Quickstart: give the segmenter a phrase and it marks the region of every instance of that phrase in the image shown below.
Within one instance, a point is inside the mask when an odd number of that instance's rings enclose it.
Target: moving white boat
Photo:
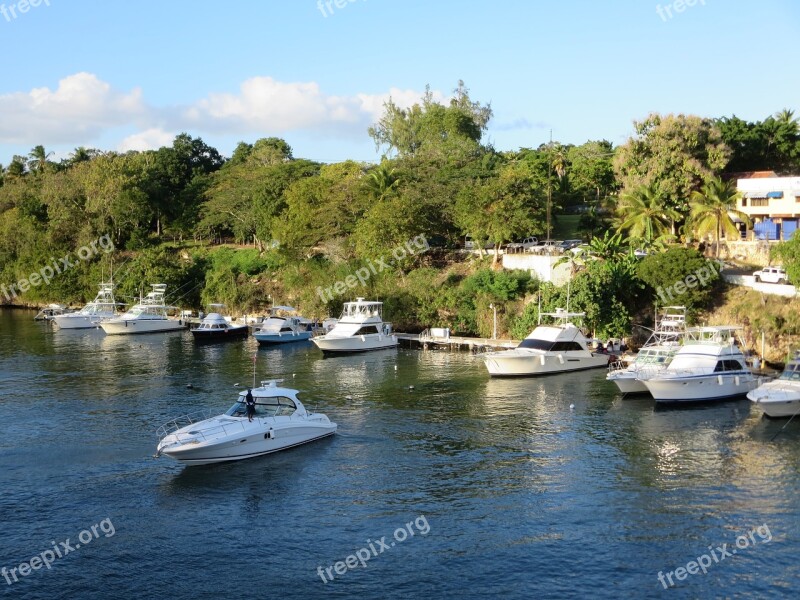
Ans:
[[[99,327],[101,321],[112,318],[118,315],[117,306],[113,293],[113,283],[101,283],[96,297],[77,312],[55,315],[52,319],[60,329],[83,329]]]
[[[398,345],[397,337],[392,334],[391,324],[383,321],[382,312],[382,302],[366,301],[362,298],[357,298],[355,302],[345,302],[342,315],[330,331],[323,335],[312,338],[312,342],[325,353],[352,353],[393,348]]]
[[[310,320],[299,316],[280,316],[277,312],[288,312],[293,313],[297,310],[290,306],[275,306],[270,309],[270,315],[254,330],[253,335],[259,343],[265,345],[291,343],[310,340],[312,336],[312,324]]]
[[[786,365],[784,370],[778,379],[768,381],[752,391],[748,392],[747,397],[769,417],[776,418],[795,417],[800,411],[800,352],[796,352],[794,356]]]
[[[298,390],[278,386],[283,380],[271,380],[252,390],[252,395],[255,401],[255,415],[251,421],[247,418],[245,402],[247,391],[241,391],[234,405],[222,415],[212,416],[206,411],[178,418],[162,426],[158,431],[159,440],[156,456],[165,455],[188,465],[198,465],[246,459],[287,449],[332,435],[337,431],[337,424],[330,421],[326,415],[308,412],[297,396]]]
[[[108,335],[137,334],[176,331],[186,328],[186,323],[181,319],[169,318],[168,312],[172,307],[165,305],[166,284],[152,284],[152,290],[147,296],[121,316],[100,322],[101,327]]]
[[[739,328],[732,326],[706,326],[686,329],[684,342],[667,367],[663,369],[641,369],[638,376],[658,403],[677,403],[720,400],[744,395],[758,386],[758,380],[747,367],[744,357],[735,340],[734,333]]]
[[[249,326],[245,323],[236,323],[231,317],[225,316],[217,312],[211,312],[203,318],[198,327],[191,329],[191,333],[196,341],[218,341],[246,337],[249,333]],[[211,304],[209,308],[216,309],[220,309],[225,306],[221,304]]]
[[[631,363],[614,362],[610,365],[607,380],[614,382],[622,393],[649,393],[646,385],[638,379],[639,372],[644,369],[651,373],[666,368],[679,349],[686,329],[686,309],[682,306],[668,306],[662,308],[662,314],[656,316],[655,327],[652,334]]]
[[[486,353],[482,357],[490,375],[494,377],[529,376],[544,375],[595,368],[606,367],[609,363],[610,354],[592,352],[588,347],[587,339],[581,331],[571,320],[584,317],[586,313],[571,313],[563,309],[557,309],[555,313],[540,313],[538,326],[514,349]],[[541,324],[542,316],[554,321],[550,324]]]

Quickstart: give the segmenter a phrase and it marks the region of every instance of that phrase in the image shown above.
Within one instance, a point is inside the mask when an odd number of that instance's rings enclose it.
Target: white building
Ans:
[[[788,240],[797,228],[800,217],[800,177],[756,177],[737,179],[737,187],[742,196],[738,202],[738,208],[750,217],[753,222],[753,229],[757,239]]]

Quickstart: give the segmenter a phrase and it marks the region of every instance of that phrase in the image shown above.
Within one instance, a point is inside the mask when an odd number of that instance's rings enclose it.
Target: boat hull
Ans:
[[[755,388],[758,384],[757,380],[749,373],[744,374],[713,374],[685,377],[655,377],[644,381],[645,385],[657,403],[678,404],[696,402],[705,402],[728,399],[743,396]]]
[[[766,383],[747,394],[748,399],[756,405],[767,417],[774,418],[790,418],[800,413],[800,389],[793,385],[790,387],[780,381],[776,381]]]
[[[287,334],[273,333],[254,333],[253,335],[260,345],[274,345],[307,341],[311,339],[312,334],[309,330],[308,332],[300,332]]]
[[[588,356],[584,355],[573,355],[568,352],[555,355],[520,353],[515,350],[491,353],[484,357],[485,365],[491,377],[530,377],[547,375],[605,367],[608,365],[609,355],[597,354],[592,353]]]
[[[103,320],[106,320],[114,317],[114,314],[102,315],[78,315],[74,313],[72,314],[54,316],[52,319],[60,329],[83,329],[98,328]]]
[[[143,320],[131,319],[125,320],[113,319],[115,320],[103,321],[100,325],[107,335],[125,335],[151,333],[157,333],[183,330],[187,327],[182,320],[164,319],[153,319]]]
[[[199,342],[213,342],[244,338],[248,336],[249,332],[249,328],[246,325],[241,327],[234,327],[224,330],[210,330],[192,329],[191,332],[195,340]]]
[[[337,425],[333,423],[314,425],[310,424],[284,429],[278,429],[274,431],[275,438],[270,438],[261,432],[246,434],[214,444],[193,446],[185,445],[174,448],[166,448],[160,453],[186,465],[203,465],[242,460],[257,457],[292,448],[325,438],[336,434]]]
[[[348,354],[388,349],[398,347],[398,341],[396,336],[379,334],[380,335],[369,335],[350,337],[330,338],[323,336],[312,339],[312,342],[327,355]]]
[[[622,393],[629,394],[649,394],[649,390],[643,382],[637,379],[635,373],[626,373],[623,375],[621,374],[615,377],[610,375],[606,378],[615,384]]]

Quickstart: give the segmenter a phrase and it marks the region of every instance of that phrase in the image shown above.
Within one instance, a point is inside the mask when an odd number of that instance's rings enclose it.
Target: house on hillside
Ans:
[[[797,229],[800,218],[800,176],[780,177],[774,176],[774,173],[768,172],[770,176],[764,176],[759,171],[747,177],[737,179],[737,189],[742,193],[738,203],[738,208],[753,220],[753,232],[756,240],[788,240]]]

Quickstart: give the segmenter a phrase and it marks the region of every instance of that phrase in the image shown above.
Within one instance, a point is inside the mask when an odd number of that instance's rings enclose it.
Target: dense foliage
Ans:
[[[79,260],[45,285],[25,285],[26,291],[0,297],[0,303],[82,302],[92,296],[98,283],[113,271],[122,297],[133,300],[153,282],[168,283],[171,303],[198,308],[212,302],[225,302],[233,312],[260,312],[271,302],[298,304],[308,315],[336,314],[344,300],[357,294],[382,299],[399,329],[446,325],[461,333],[490,335],[496,310],[500,333],[524,336],[535,322],[540,301],[547,310],[566,305],[566,291],[456,252],[467,236],[497,248],[530,235],[549,238],[560,216],[577,213],[592,254],[571,261],[570,308],[587,312],[587,324],[600,335],[622,335],[643,306],[642,285],[652,290],[697,267],[683,249],[637,262],[631,248],[662,248],[666,242],[697,232],[713,239],[726,230],[731,191],[712,187],[723,170],[773,169],[782,173],[800,168],[800,135],[791,111],[784,111],[761,122],[747,123],[735,117],[714,120],[691,116],[653,115],[635,124],[636,134],[618,149],[602,139],[575,146],[556,142],[500,153],[483,139],[493,112],[490,106],[474,101],[461,81],[449,101],[442,103],[428,92],[419,104],[403,109],[390,100],[368,134],[386,154],[378,165],[349,161],[326,165],[296,157],[285,140],[272,137],[240,143],[228,160],[200,139],[181,133],[170,146],[153,151],[116,153],[81,147],[57,163],[42,145],[0,167],[0,285],[16,285],[51,263],[107,236],[115,249]],[[324,293],[338,282],[365,270],[371,274],[357,289],[341,294]],[[680,300],[698,306],[707,300],[706,291],[694,290]],[[423,252],[400,251],[412,240],[424,238],[429,245]],[[790,246],[785,251],[787,264],[794,260]]]

